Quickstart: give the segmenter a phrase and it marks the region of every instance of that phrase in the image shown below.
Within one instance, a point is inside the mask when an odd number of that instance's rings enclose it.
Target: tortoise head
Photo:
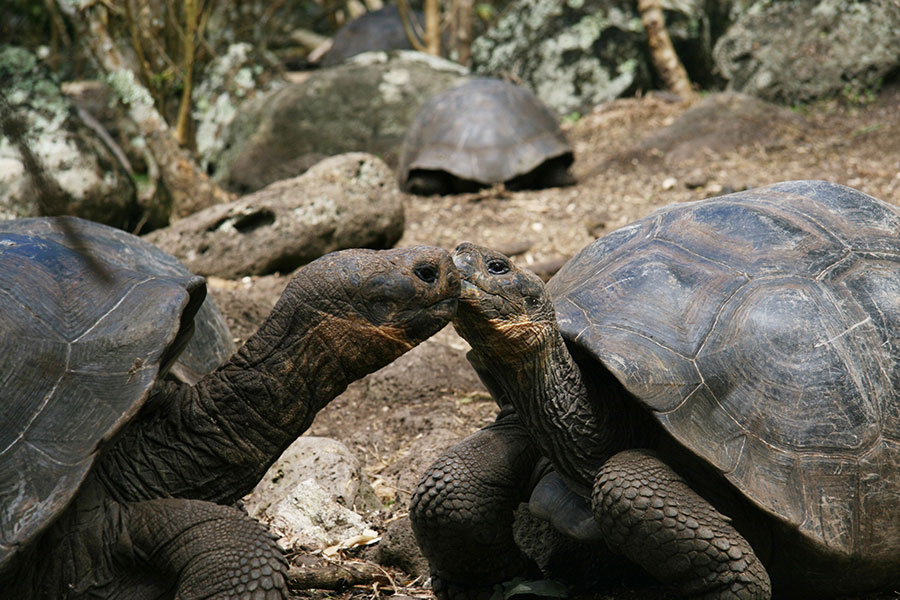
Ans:
[[[301,308],[299,315],[304,319],[310,319],[309,309],[319,315],[317,329],[332,351],[366,369],[365,363],[388,363],[436,332],[448,323],[455,313],[460,284],[458,276],[447,251],[434,247],[419,246],[386,250],[352,249],[334,252],[318,259],[300,269],[288,286],[280,302]],[[271,315],[291,316],[296,311],[280,310],[278,305]]]
[[[469,243],[462,243],[453,251],[452,256],[462,281],[462,286],[454,326],[458,333],[477,349],[491,348],[502,353],[527,353],[556,329],[554,308],[543,283],[536,273],[514,266],[509,258],[496,251]]]

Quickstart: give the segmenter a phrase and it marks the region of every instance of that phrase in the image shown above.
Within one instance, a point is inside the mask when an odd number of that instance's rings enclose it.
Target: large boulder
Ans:
[[[326,159],[301,176],[279,182],[233,202],[212,206],[147,235],[146,239],[178,257],[195,273],[228,278],[290,271],[328,252],[351,247],[389,248],[402,236],[404,224],[402,196],[397,187],[391,170],[378,158],[364,153],[351,153]]]
[[[895,0],[800,0],[793,2],[764,0],[753,3],[715,44],[714,55],[718,69],[727,80],[730,89],[785,103],[794,103],[843,93],[853,97],[878,87],[883,77],[900,66],[900,4]]]
[[[222,152],[209,158],[208,170],[221,185],[237,192],[254,191],[275,181],[298,175],[326,156],[360,150],[376,155],[395,167],[406,130],[416,112],[426,99],[460,82],[466,75],[465,69],[450,61],[410,51],[362,53],[342,65],[317,71],[303,82],[282,88],[244,106],[228,130]]]
[[[129,174],[113,150],[112,140],[96,123],[91,127],[82,119],[69,99],[64,95],[56,78],[34,55],[24,49],[0,46],[0,79],[3,83],[0,114],[0,219],[28,217],[44,214],[70,214],[122,228],[132,228],[140,217],[135,186]]]
[[[599,103],[643,89],[653,87],[653,73],[647,48],[647,40],[634,2],[625,0],[516,0],[492,28],[474,41],[472,49],[473,68],[477,73],[496,76],[511,75],[529,86],[539,98],[559,113],[585,112]],[[705,80],[711,70],[711,19],[719,10],[707,11],[704,0],[663,0],[667,27],[675,45],[684,62],[693,69],[691,75],[698,80]]]

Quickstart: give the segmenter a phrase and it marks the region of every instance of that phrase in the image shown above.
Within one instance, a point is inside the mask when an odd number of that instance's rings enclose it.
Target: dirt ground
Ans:
[[[471,241],[514,254],[517,262],[548,273],[592,240],[666,204],[688,201],[789,179],[824,179],[847,185],[900,206],[900,86],[894,85],[864,104],[835,100],[791,110],[755,104],[708,108],[711,97],[695,101],[696,112],[686,114],[691,107],[661,95],[612,101],[565,126],[577,156],[573,169],[580,183],[570,188],[517,192],[494,189],[475,194],[441,197],[407,197],[406,232],[398,245],[429,244],[451,249],[461,241]],[[380,517],[382,525],[405,514],[410,493],[421,473],[442,449],[493,419],[495,407],[463,360],[466,344],[448,328],[380,373],[354,385],[319,414],[309,434],[339,438],[358,454],[377,492],[389,505]],[[269,276],[234,282],[212,280],[212,294],[225,312],[236,337],[244,340],[275,301],[287,277]],[[391,577],[339,591],[303,591],[297,597],[372,598],[387,595],[433,598],[425,583],[398,570],[388,570]],[[659,590],[615,593],[607,598],[661,598]]]

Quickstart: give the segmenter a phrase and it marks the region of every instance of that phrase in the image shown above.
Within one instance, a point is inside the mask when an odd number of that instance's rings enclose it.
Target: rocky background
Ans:
[[[211,296],[224,312],[237,344],[247,338],[270,310],[292,271],[327,251],[354,246],[382,247],[428,244],[452,248],[463,240],[496,247],[546,277],[591,240],[671,202],[689,201],[787,179],[828,179],[900,205],[900,6],[896,1],[738,1],[668,0],[663,3],[669,34],[699,94],[686,100],[661,89],[635,3],[622,0],[519,0],[481,4],[469,66],[411,50],[408,40],[378,30],[377,40],[399,39],[392,49],[342,57],[338,24],[361,12],[346,2],[340,15],[325,10],[332,3],[221,3],[208,15],[194,75],[188,155],[196,169],[226,191],[218,203],[178,219],[174,191],[152,143],[133,116],[138,100],[92,63],[70,15],[14,0],[0,7],[0,89],[0,219],[69,212],[143,234],[208,278]],[[243,505],[278,534],[292,559],[297,597],[431,597],[426,566],[414,545],[406,517],[407,503],[420,475],[443,450],[495,417],[496,407],[464,359],[466,344],[448,328],[383,370],[355,384],[328,406]],[[400,193],[394,172],[407,126],[426,99],[475,75],[502,77],[528,87],[557,114],[574,149],[576,186],[513,193],[499,186],[468,194],[422,197]],[[666,591],[603,554],[602,549],[574,548],[562,540],[537,546],[528,541],[551,535],[521,514],[520,535],[548,573],[570,583],[576,596],[623,599],[666,597]],[[178,86],[158,85],[158,110],[173,124]],[[128,41],[128,30],[112,15],[110,38]],[[165,12],[164,2],[134,3],[152,14]],[[148,54],[149,69],[167,74]],[[168,15],[159,18],[161,40]]]

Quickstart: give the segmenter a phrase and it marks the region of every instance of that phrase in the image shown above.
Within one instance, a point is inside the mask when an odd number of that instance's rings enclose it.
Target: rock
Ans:
[[[334,501],[313,478],[301,481],[282,496],[280,500],[249,514],[264,524],[278,538],[278,542],[285,550],[308,549],[324,549],[356,536],[363,535],[376,536],[373,527],[359,515]]]
[[[244,502],[249,512],[253,512],[275,503],[285,494],[305,480],[312,478],[323,492],[342,506],[366,513],[380,509],[381,505],[376,499],[369,483],[365,478],[359,459],[342,442],[329,438],[313,436],[300,436],[288,448],[260,481],[251,494],[251,499]]]
[[[415,539],[408,516],[404,516],[389,523],[378,544],[373,546],[364,552],[364,557],[386,566],[398,567],[411,576],[420,578],[424,581],[430,574],[430,568],[427,560],[422,553]],[[397,599],[396,595],[391,597]]]
[[[238,192],[254,191],[274,181],[298,175],[323,157],[354,151],[365,151],[378,156],[394,167],[406,130],[414,115],[427,98],[461,82],[466,73],[465,69],[449,61],[411,51],[362,53],[344,64],[314,72],[304,81],[276,90],[244,106],[226,133],[223,152],[209,160],[208,171],[219,184]]]
[[[773,2],[767,0],[753,2],[717,42],[714,51],[715,64],[727,81],[729,89],[745,92],[765,99],[788,103],[795,103],[838,94],[857,96],[880,87],[881,79],[900,65],[900,5],[894,0],[803,0],[795,2]]]
[[[226,131],[244,104],[270,90],[285,86],[285,80],[274,75],[277,69],[272,59],[265,53],[259,52],[250,43],[236,43],[230,45],[225,53],[216,56],[204,70],[202,80],[197,84],[192,93],[193,104],[192,113],[196,128],[196,148],[201,168],[206,171],[224,149]]]
[[[672,124],[640,141],[634,150],[627,151],[626,155],[662,156],[665,162],[669,164],[703,156],[710,151],[721,154],[751,145],[767,146],[775,144],[783,144],[785,139],[800,137],[807,126],[802,116],[790,110],[745,94],[724,92],[710,95],[680,115]]]
[[[210,207],[180,220],[168,227],[148,234],[146,239],[178,257],[195,273],[226,278],[266,274],[278,271],[286,273],[328,252],[349,247],[388,248],[402,236],[404,222],[402,198],[389,168],[379,158],[361,153],[351,153],[324,160],[302,176],[279,182],[233,202]]]
[[[587,113],[594,105],[652,86],[653,82],[646,37],[634,3],[621,0],[516,0],[487,32],[475,40],[472,47],[473,66],[476,73],[498,76],[507,74],[529,86],[541,100],[563,115],[574,112]],[[690,73],[695,80],[707,79],[712,64],[711,53],[710,21],[701,0],[663,0],[669,33],[684,63],[700,71]]]
[[[126,169],[135,174],[133,178],[137,189],[137,200],[141,214],[140,231],[147,232],[167,225],[170,220],[172,201],[155,161],[147,146],[144,138],[133,121],[129,118],[114,92],[105,82],[97,80],[72,80],[61,85],[63,91],[77,108],[79,116],[86,122],[94,120],[112,139],[108,145],[116,152]]]
[[[364,477],[359,461],[343,443],[327,438],[300,436],[267,472],[253,491],[243,499],[244,507],[250,515],[264,523],[280,538],[279,542],[287,549],[307,548],[312,549],[325,548],[357,535],[374,535],[371,525],[354,509],[369,512],[381,507]]]
[[[684,180],[684,184],[687,188],[692,189],[703,187],[709,182],[709,178],[703,169],[695,168],[685,175]]]
[[[0,47],[0,73],[5,101],[0,100],[0,119],[3,123],[0,139],[0,220],[51,214],[70,214],[126,229],[133,227],[140,218],[135,186],[122,163],[103,138],[107,133],[89,127],[78,115],[72,103],[63,93],[55,77],[28,50],[12,47]]]

